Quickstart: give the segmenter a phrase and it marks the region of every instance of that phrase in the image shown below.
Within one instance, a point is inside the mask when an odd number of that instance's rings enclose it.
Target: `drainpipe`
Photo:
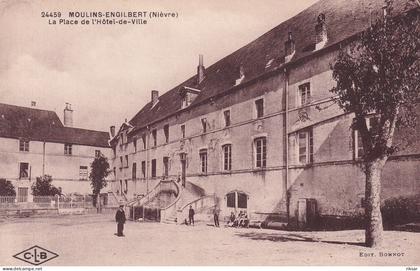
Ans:
[[[42,164],[42,176],[46,175],[45,174],[45,161],[46,147],[46,143],[44,139],[43,144],[43,149]]]
[[[289,126],[288,128],[289,116],[289,81],[289,73],[287,69],[288,68],[284,68],[284,91],[285,107],[284,128],[285,154],[284,152],[285,158],[285,179],[283,189],[284,193],[283,196],[286,201],[286,206],[287,216],[288,224],[289,222],[290,215],[289,202],[288,184],[289,182],[289,153],[288,136]]]
[[[146,127],[147,131],[146,146],[146,193],[148,196],[149,198],[148,192],[149,194],[149,171],[150,159],[149,155],[150,143],[150,127],[148,126]]]

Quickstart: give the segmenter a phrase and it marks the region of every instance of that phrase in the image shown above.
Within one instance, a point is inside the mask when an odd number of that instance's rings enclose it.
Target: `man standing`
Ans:
[[[194,210],[190,204],[189,211],[189,224],[194,226],[194,214],[195,214]]]
[[[120,204],[119,208],[116,213],[115,217],[117,224],[117,236],[122,237],[124,236],[123,232],[124,228],[124,224],[126,220],[124,209],[123,210],[124,205],[122,204]]]
[[[214,221],[215,227],[219,227],[219,211],[217,207],[215,207],[213,212],[214,216]]]

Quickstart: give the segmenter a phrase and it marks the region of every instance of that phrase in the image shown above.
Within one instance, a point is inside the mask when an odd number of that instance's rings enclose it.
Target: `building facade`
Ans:
[[[226,217],[233,211],[245,210],[252,216],[261,217],[298,218],[310,202],[316,202],[317,213],[326,216],[350,216],[363,213],[364,187],[364,175],[359,166],[362,148],[356,132],[350,129],[353,118],[352,114],[344,114],[334,102],[335,98],[329,90],[335,85],[330,68],[340,48],[345,46],[382,14],[382,1],[364,0],[350,1],[322,0],[253,41],[205,69],[200,55],[197,74],[160,96],[156,90],[151,92],[151,100],[129,121],[123,124],[111,140],[115,176],[114,191],[130,198],[149,193],[158,182],[164,179],[172,179],[193,184],[203,189],[207,195],[216,195],[222,217]],[[408,149],[393,156],[387,164],[383,174],[383,198],[419,194],[419,144],[414,144]],[[406,7],[402,1],[395,1],[396,12],[402,12]],[[405,134],[396,134],[397,140]]]
[[[15,187],[19,201],[26,201],[31,199],[31,186],[36,180],[36,176],[51,175],[53,179],[53,185],[62,189],[63,194],[75,193],[88,194],[92,193],[88,178],[91,164],[95,157],[102,154],[110,158],[111,150],[108,143],[109,137],[108,133],[72,127],[72,112],[71,105],[67,104],[64,110],[64,125],[55,112],[51,111],[38,109],[34,107],[23,107],[5,104],[0,104],[0,177],[11,181]]]

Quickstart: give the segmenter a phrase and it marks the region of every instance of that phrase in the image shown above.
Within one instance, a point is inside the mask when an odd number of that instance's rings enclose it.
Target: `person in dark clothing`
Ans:
[[[216,207],[213,212],[214,216],[214,223],[215,227],[219,227],[219,211]]]
[[[194,217],[195,213],[194,210],[190,204],[189,211],[189,224],[194,226]]]
[[[124,209],[123,210],[124,205],[120,205],[119,208],[116,213],[115,217],[117,224],[117,236],[122,237],[124,236],[123,232],[124,228],[124,224],[126,220],[126,218],[125,214]]]

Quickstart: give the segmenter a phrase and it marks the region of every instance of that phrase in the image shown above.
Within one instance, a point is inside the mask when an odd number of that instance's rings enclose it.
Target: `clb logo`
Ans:
[[[47,250],[38,246],[34,246],[21,252],[13,256],[14,257],[20,260],[24,261],[33,265],[39,265],[59,256],[55,253]]]

